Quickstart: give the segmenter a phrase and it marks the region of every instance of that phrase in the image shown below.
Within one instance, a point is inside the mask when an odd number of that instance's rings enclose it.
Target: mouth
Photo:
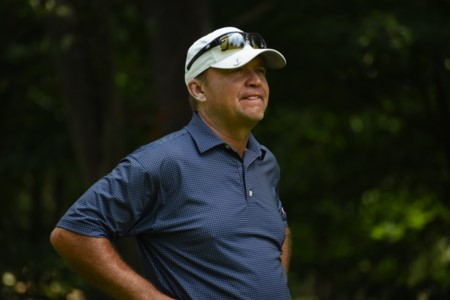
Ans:
[[[261,101],[263,100],[263,96],[258,94],[253,94],[249,95],[245,95],[239,100],[250,101],[257,101],[257,100]]]

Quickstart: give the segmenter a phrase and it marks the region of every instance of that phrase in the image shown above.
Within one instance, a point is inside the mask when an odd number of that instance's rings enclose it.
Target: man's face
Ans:
[[[252,127],[262,120],[268,103],[269,93],[269,87],[266,78],[266,69],[261,58],[256,58],[238,69],[219,69],[211,68],[206,71],[206,80],[203,86],[203,90],[206,100],[202,108],[202,113],[206,114],[209,119],[218,122],[222,122],[218,125],[228,128],[243,126],[248,127]]]

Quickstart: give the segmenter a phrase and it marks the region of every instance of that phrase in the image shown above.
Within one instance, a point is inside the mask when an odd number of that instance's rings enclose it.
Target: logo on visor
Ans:
[[[236,58],[235,63],[234,61],[234,66],[238,66],[241,62],[240,58]]]

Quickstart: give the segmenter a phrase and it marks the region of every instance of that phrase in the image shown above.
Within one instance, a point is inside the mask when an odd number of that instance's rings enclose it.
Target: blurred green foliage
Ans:
[[[316,299],[449,299],[450,295],[450,138],[450,24],[448,0],[376,1],[372,0],[330,1],[245,1],[234,2],[193,2],[193,7],[207,4],[213,27],[234,25],[243,29],[262,33],[270,45],[285,54],[288,64],[285,69],[268,73],[271,89],[271,103],[265,119],[255,130],[258,139],[276,154],[282,169],[281,195],[293,234],[293,257],[289,276],[293,299]],[[0,152],[1,199],[0,204],[0,299],[99,299],[103,297],[69,270],[48,244],[49,232],[64,211],[86,188],[75,152],[67,118],[70,112],[65,104],[60,80],[55,69],[55,53],[76,45],[77,39],[69,31],[57,42],[50,36],[51,17],[72,15],[71,1],[41,0],[18,1],[6,0],[0,3],[0,114],[2,122]],[[124,120],[125,153],[152,139],[155,104],[147,95],[154,87],[148,84],[150,62],[147,55],[152,46],[142,33],[153,34],[156,24],[142,15],[138,2],[112,1],[111,10],[115,54],[114,83],[118,91]],[[168,11],[177,9],[177,4],[168,4]],[[183,81],[181,68],[178,77],[169,80]]]

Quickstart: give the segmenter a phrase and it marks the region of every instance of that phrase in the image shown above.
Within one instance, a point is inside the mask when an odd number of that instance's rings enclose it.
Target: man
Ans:
[[[278,196],[279,168],[275,158],[269,150],[258,143],[251,133],[252,128],[262,119],[268,103],[269,89],[266,77],[266,68],[282,68],[287,63],[280,52],[267,48],[261,36],[247,33],[231,26],[217,30],[199,39],[189,48],[186,61],[185,80],[194,112],[191,122],[183,129],[142,147],[122,160],[112,172],[101,179],[79,198],[58,223],[51,236],[52,244],[74,269],[96,286],[118,299],[290,299],[286,276],[290,253],[290,238],[285,214]],[[143,276],[134,271],[124,262],[109,241],[122,236],[136,236],[143,262]]]

